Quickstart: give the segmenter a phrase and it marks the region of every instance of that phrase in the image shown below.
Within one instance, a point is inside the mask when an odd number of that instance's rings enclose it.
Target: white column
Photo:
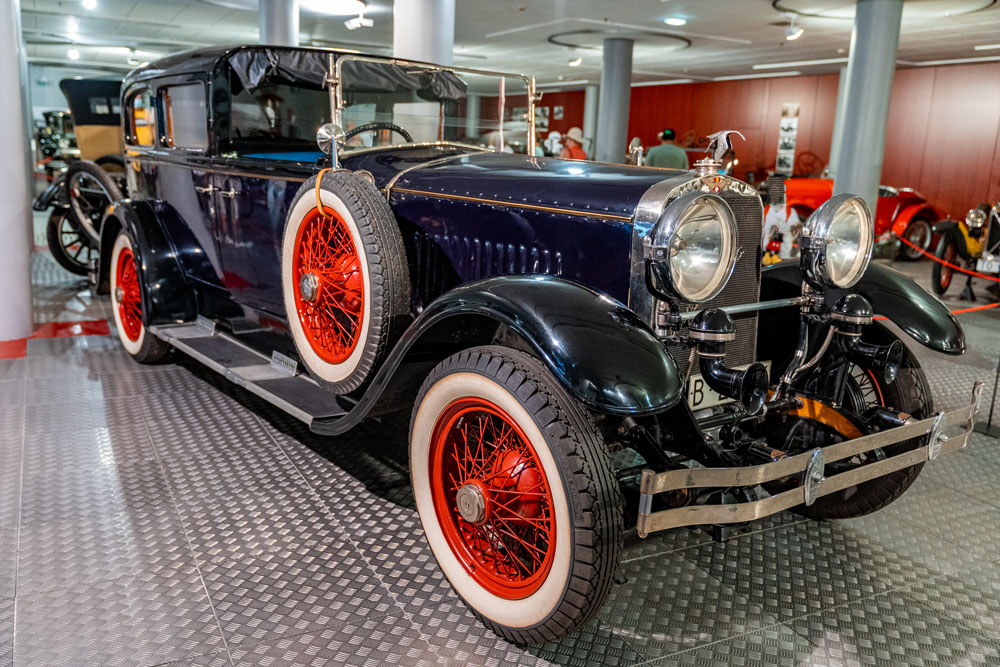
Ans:
[[[395,0],[393,12],[393,55],[399,58],[429,62],[442,65],[453,65],[454,30],[455,22],[455,0]]]
[[[614,163],[624,163],[628,142],[627,133],[631,87],[633,40],[621,38],[609,38],[604,40],[598,119],[597,143],[594,159],[599,162]]]
[[[595,155],[598,120],[599,86],[595,84],[585,86],[585,91],[583,121],[583,125],[582,129],[584,136],[588,143],[585,148],[589,157],[593,159]]]
[[[468,94],[466,98],[466,122],[465,135],[468,137],[476,137],[479,133],[479,124],[481,113],[481,96],[474,94]]]
[[[847,71],[847,90],[837,158],[834,194],[847,193],[861,195],[874,213],[877,203],[877,195],[883,160],[885,135],[890,97],[900,30],[903,0],[858,0]]]
[[[261,44],[281,46],[299,46],[299,0],[259,0],[259,40]]]
[[[3,244],[0,253],[0,341],[28,337],[32,331],[32,308],[30,274],[30,256],[32,248],[32,214],[30,206],[29,176],[31,169],[26,129],[29,116],[26,103],[27,87],[27,70],[25,52],[20,23],[20,0],[11,0],[0,4],[0,89],[13,94],[13,99],[8,98],[8,103],[0,105],[0,186],[0,238]]]
[[[831,177],[835,178],[839,161],[839,153],[841,146],[841,138],[845,115],[846,94],[847,86],[847,66],[840,68],[838,83],[838,89],[835,112],[835,118],[831,141],[830,158],[828,166]]]

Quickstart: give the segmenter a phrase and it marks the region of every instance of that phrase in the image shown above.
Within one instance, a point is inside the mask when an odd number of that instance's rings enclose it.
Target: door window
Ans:
[[[329,120],[329,98],[326,90],[290,84],[273,77],[267,77],[252,91],[243,88],[236,76],[231,76],[232,91],[228,148],[239,156],[304,161],[314,161],[322,155],[316,147],[315,138],[317,129]]]
[[[145,146],[153,146],[155,135],[154,131],[155,125],[155,119],[152,104],[151,94],[148,89],[144,89],[130,96],[128,106],[130,130],[129,143],[134,145]]]
[[[161,107],[165,116],[164,139],[163,144],[167,147],[204,150],[208,147],[207,126],[207,112],[205,88],[201,82],[167,87],[161,90]]]

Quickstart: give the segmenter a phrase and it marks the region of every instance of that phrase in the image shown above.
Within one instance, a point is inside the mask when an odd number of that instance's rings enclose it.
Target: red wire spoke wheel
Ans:
[[[555,520],[549,484],[535,451],[522,430],[508,414],[487,399],[467,398],[454,402],[439,419],[432,438],[431,463],[431,485],[436,512],[450,547],[472,577],[489,592],[505,599],[521,599],[538,590],[552,566],[555,532]]]
[[[542,362],[526,353],[501,346],[482,346],[459,352],[440,362],[429,374],[417,394],[410,426],[410,472],[415,502],[427,543],[454,591],[485,625],[511,642],[539,642],[555,640],[591,618],[601,606],[613,583],[621,546],[623,498],[608,452],[593,422]]]
[[[120,251],[115,269],[116,276],[114,297],[117,303],[117,307],[123,333],[130,341],[137,342],[142,332],[141,298],[139,282],[132,250],[129,246]]]
[[[114,243],[108,265],[108,276],[110,284],[112,312],[120,342],[133,359],[141,363],[153,363],[163,358],[169,351],[169,345],[153,335],[148,333],[143,325],[142,310],[141,276],[136,260],[135,250],[126,232],[120,231]]]
[[[293,270],[296,311],[310,346],[323,361],[333,364],[342,363],[352,354],[359,340],[364,314],[364,284],[361,259],[351,236],[351,230],[340,215],[328,208],[323,212],[315,208],[308,213],[300,226],[296,237]]]
[[[942,292],[947,289],[951,282],[953,274],[953,270],[950,266],[942,265],[941,270],[940,285]],[[948,243],[945,248],[943,259],[947,262],[954,264],[956,257],[956,250],[953,243]]]
[[[347,394],[364,387],[384,360],[409,321],[411,292],[406,254],[396,219],[386,200],[370,179],[353,172],[325,170],[303,183],[289,207],[281,248],[282,297],[290,334],[302,365],[319,384],[332,393]]]

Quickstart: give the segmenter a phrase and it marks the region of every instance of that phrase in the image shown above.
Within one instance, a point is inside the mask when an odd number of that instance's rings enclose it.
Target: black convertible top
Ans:
[[[337,58],[354,53],[333,49],[306,47],[280,47],[261,45],[196,48],[175,53],[134,69],[126,77],[125,88],[136,82],[166,76],[213,71],[223,62],[228,62],[244,87],[253,91],[267,75],[277,75],[282,80],[292,84],[318,88],[324,87],[331,53]],[[344,92],[390,92],[409,90],[416,92],[421,98],[432,101],[465,99],[467,85],[454,73],[446,71],[407,70],[370,62],[356,61],[345,64]]]

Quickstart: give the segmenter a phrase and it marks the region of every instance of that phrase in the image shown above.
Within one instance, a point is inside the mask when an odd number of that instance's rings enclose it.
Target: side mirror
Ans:
[[[345,140],[345,133],[342,127],[333,123],[326,123],[318,128],[316,138],[317,144],[320,150],[325,154],[330,155],[334,147],[334,141],[338,144],[343,144]]]

